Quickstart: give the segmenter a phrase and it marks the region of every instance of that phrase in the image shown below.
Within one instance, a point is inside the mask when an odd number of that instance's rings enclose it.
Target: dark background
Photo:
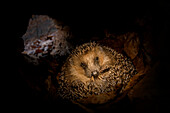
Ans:
[[[12,28],[15,34],[13,39],[17,43],[13,45],[17,48],[16,52],[14,67],[15,67],[16,76],[12,74],[11,81],[9,87],[8,86],[9,96],[7,97],[10,101],[7,105],[13,106],[15,110],[23,111],[20,109],[24,107],[24,111],[31,110],[35,108],[38,110],[50,109],[55,110],[60,109],[54,106],[49,107],[39,96],[32,95],[32,90],[28,86],[23,80],[17,68],[20,64],[20,58],[18,58],[17,51],[18,48],[23,48],[23,43],[21,39],[22,35],[25,34],[28,24],[30,18],[34,15],[47,15],[55,19],[63,21],[66,25],[70,26],[76,37],[79,42],[85,42],[89,40],[91,36],[102,36],[103,30],[108,29],[117,33],[122,33],[134,31],[139,33],[145,30],[145,27],[141,27],[134,22],[138,18],[144,18],[151,27],[151,31],[153,35],[153,42],[157,51],[156,57],[160,62],[158,70],[155,78],[152,78],[155,80],[154,84],[157,93],[155,98],[147,103],[147,101],[141,102],[142,104],[131,103],[133,104],[127,106],[125,101],[122,108],[119,106],[120,109],[128,109],[128,111],[137,112],[162,112],[167,109],[170,101],[169,94],[170,94],[169,89],[169,67],[169,55],[168,57],[169,49],[169,44],[168,40],[169,36],[168,32],[170,4],[164,1],[159,0],[159,1],[150,2],[146,1],[127,2],[99,2],[99,1],[91,3],[92,2],[69,2],[61,3],[57,1],[53,2],[49,1],[43,2],[43,6],[41,3],[25,2],[21,4],[16,6],[14,12],[10,17],[10,22],[14,24]],[[67,109],[78,109],[73,106]],[[65,105],[63,105],[63,109],[65,109]],[[134,108],[136,110],[130,110]],[[156,105],[153,103],[157,103]]]

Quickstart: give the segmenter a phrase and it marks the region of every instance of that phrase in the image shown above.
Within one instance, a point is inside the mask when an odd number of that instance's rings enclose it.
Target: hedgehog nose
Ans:
[[[92,72],[91,75],[92,76],[95,78],[97,78],[99,74],[100,73],[96,70]]]

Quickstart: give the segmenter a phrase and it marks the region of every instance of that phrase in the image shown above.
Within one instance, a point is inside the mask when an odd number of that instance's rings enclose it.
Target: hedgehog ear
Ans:
[[[104,52],[103,48],[100,46],[99,45],[99,50],[102,52]]]
[[[72,58],[71,57],[69,60],[70,64],[72,64],[73,66],[74,62]]]

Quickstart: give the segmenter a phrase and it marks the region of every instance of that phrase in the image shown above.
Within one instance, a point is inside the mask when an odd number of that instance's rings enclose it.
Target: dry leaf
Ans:
[[[139,51],[139,47],[140,43],[139,37],[134,33],[132,33],[128,35],[127,38],[127,39],[124,44],[124,50],[128,56],[132,59],[134,59],[137,55]]]

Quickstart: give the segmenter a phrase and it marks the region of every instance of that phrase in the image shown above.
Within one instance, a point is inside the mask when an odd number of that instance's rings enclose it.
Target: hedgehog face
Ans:
[[[76,48],[67,60],[62,69],[62,73],[58,79],[59,87],[58,91],[63,98],[66,98],[74,101],[78,101],[84,103],[84,102],[88,102],[87,100],[89,99],[90,103],[102,103],[106,102],[111,99],[113,99],[116,94],[120,92],[122,88],[126,86],[127,83],[134,74],[135,70],[131,62],[121,54],[120,54],[113,50],[104,46],[100,46],[95,43],[87,43]],[[110,96],[108,96],[108,93],[110,93]],[[107,94],[104,97],[103,94]]]
[[[101,75],[99,74],[103,74],[109,71],[109,68],[105,69],[104,69],[107,65],[111,65],[111,62],[112,64],[114,60],[112,59],[108,56],[107,56],[102,47],[96,47],[91,50],[86,52],[86,53],[79,56],[75,56],[71,59],[75,62],[72,62],[70,70],[71,68],[71,73],[75,73],[75,76],[79,76],[81,79],[83,75],[84,76],[87,77],[86,80],[93,79],[91,80],[97,79]]]

